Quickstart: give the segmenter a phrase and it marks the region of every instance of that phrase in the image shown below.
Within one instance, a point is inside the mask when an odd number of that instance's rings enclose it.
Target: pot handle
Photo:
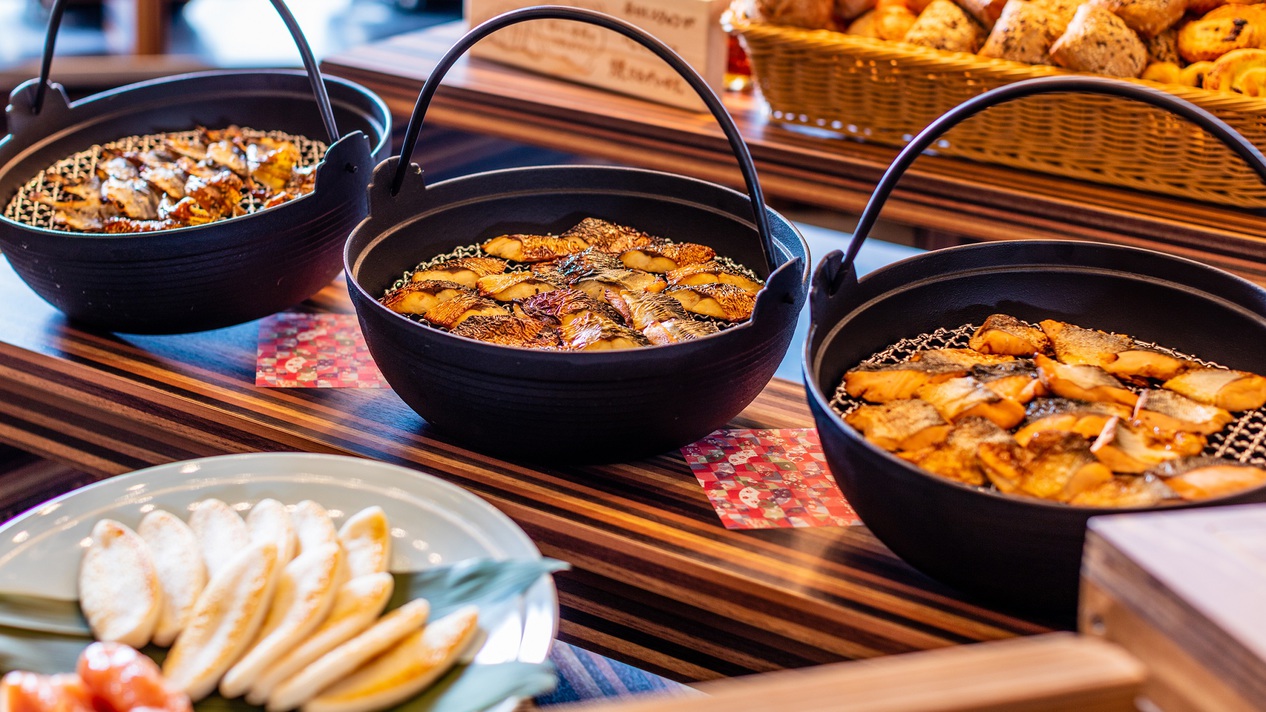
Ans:
[[[335,121],[333,111],[327,91],[308,43],[302,31],[294,17],[282,0],[270,0],[292,37],[300,53],[331,144],[337,142],[340,138]],[[64,12],[68,0],[55,0],[51,10],[46,33],[39,79],[31,107],[31,115],[37,115],[41,112],[46,91],[50,84],[49,79],[56,40]]]
[[[1035,95],[1062,92],[1076,92],[1116,96],[1146,103],[1173,113],[1194,123],[1215,137],[1241,158],[1266,182],[1266,159],[1258,149],[1228,124],[1204,109],[1161,90],[1103,77],[1054,76],[1026,80],[996,88],[966,101],[934,120],[907,144],[882,176],[861,216],[841,265],[831,271],[828,296],[834,295],[844,285],[860,247],[871,231],[885,202],[903,174],[916,159],[949,129],[985,109],[1017,99]]]
[[[406,131],[400,156],[391,185],[391,196],[397,195],[404,181],[426,112],[439,85],[454,63],[477,42],[495,31],[530,20],[545,19],[571,20],[599,26],[616,32],[638,43],[665,61],[695,90],[725,133],[745,181],[765,259],[771,272],[775,266],[775,251],[761,187],[747,146],[728,112],[712,89],[693,68],[664,43],[632,24],[606,14],[581,8],[544,5],[510,11],[494,17],[472,29],[448,50],[429,75],[421,91]]]

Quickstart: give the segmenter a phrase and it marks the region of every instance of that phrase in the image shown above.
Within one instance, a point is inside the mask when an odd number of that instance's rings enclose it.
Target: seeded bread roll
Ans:
[[[1032,3],[1021,0],[1009,0],[980,52],[980,56],[1036,64],[1050,64],[1050,49],[1059,35],[1056,29],[1058,22],[1049,12]]]
[[[1097,5],[1117,15],[1132,29],[1144,38],[1153,37],[1171,27],[1182,18],[1186,8],[1187,0],[1089,0],[1089,4]]]
[[[834,0],[756,0],[756,9],[760,18],[771,24],[784,25],[813,29],[821,29],[830,27],[835,6]]]
[[[1143,38],[1149,54],[1149,63],[1173,63],[1181,66],[1182,62],[1178,49],[1178,32],[1176,28],[1170,28],[1150,38]]]
[[[1083,5],[1078,10],[1068,28],[1051,48],[1051,57],[1055,64],[1072,70],[1103,74],[1112,76],[1138,78],[1147,64],[1147,49],[1136,33],[1127,26],[1123,20],[1107,10],[1094,5]]]
[[[985,34],[984,28],[951,0],[933,0],[919,16],[904,38],[907,43],[950,51],[976,53],[984,42]]]
[[[987,30],[992,30],[1009,0],[954,0],[961,7]]]
[[[1064,33],[1075,15],[1078,9],[1086,0],[1031,0],[1031,4],[1050,13],[1058,36]]]

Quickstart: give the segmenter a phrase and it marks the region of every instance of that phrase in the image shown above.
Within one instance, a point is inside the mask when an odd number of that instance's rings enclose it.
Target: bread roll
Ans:
[[[1051,13],[1032,3],[1021,0],[1009,0],[980,52],[981,56],[1035,64],[1050,64],[1050,49],[1060,33],[1056,31],[1059,22]]]
[[[872,10],[863,14],[851,22],[847,27],[845,31],[846,34],[875,38],[879,38],[875,20],[876,12]]]
[[[903,2],[892,2],[881,0],[877,4],[874,19],[875,31],[879,38],[892,41],[902,41],[917,19],[917,15]]]
[[[984,42],[985,32],[982,26],[973,19],[961,8],[951,0],[933,0],[919,16],[905,36],[904,41],[911,44],[958,52],[976,53]]]
[[[834,12],[838,19],[846,22],[850,22],[860,17],[869,11],[874,9],[877,0],[835,0],[834,5]]]
[[[1185,11],[1187,0],[1089,0],[1090,4],[1096,5],[1112,12],[1125,21],[1126,25],[1145,38],[1155,36],[1172,26],[1181,19]]]
[[[954,0],[961,7],[987,30],[992,30],[1009,0]]]
[[[1208,13],[1202,18],[1187,23],[1178,30],[1178,50],[1183,59],[1189,62],[1212,61],[1235,49],[1256,48],[1266,39],[1266,11],[1257,6],[1225,5]]]
[[[761,19],[771,24],[792,26],[810,29],[822,29],[830,26],[835,6],[835,0],[756,0],[756,9]]]
[[[1122,19],[1099,6],[1086,4],[1080,7],[1065,32],[1051,47],[1051,57],[1055,64],[1072,70],[1110,75],[1120,77],[1139,77],[1147,63],[1147,49],[1136,33],[1128,27]]]
[[[1170,62],[1151,62],[1145,69],[1141,77],[1145,80],[1155,81],[1161,83],[1171,83],[1175,84],[1179,83],[1182,70],[1178,64]]]
[[[1150,63],[1172,63],[1178,65],[1182,64],[1177,42],[1178,32],[1176,28],[1171,28],[1153,37],[1144,39],[1148,52]]]
[[[1051,14],[1054,27],[1057,31],[1057,36],[1062,35],[1075,15],[1078,9],[1086,0],[1031,0],[1031,4],[1044,10]]]

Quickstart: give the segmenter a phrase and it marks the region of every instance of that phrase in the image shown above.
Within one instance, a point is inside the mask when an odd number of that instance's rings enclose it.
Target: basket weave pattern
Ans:
[[[1266,189],[1251,170],[1217,140],[1179,117],[1149,106],[1105,96],[1082,94],[1057,94],[1023,99],[984,111],[951,130],[935,149],[936,153],[1192,199],[1242,207],[1266,208]],[[1018,80],[1068,73],[1056,68],[990,59],[820,30],[805,30],[729,18],[732,29],[739,34],[751,61],[753,74],[776,120],[821,128],[884,145],[902,146],[935,118],[975,95]],[[1165,90],[1209,110],[1261,147],[1266,147],[1266,100],[1179,86],[1129,80]]]

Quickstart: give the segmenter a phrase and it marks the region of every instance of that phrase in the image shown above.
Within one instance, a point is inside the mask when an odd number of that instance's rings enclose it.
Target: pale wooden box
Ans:
[[[1164,712],[1266,710],[1266,505],[1245,505],[1097,517],[1090,520],[1083,564],[1079,628],[1084,634],[1101,637],[1123,646],[1148,666],[1150,675],[1143,694]]]
[[[574,21],[542,20],[525,22],[496,32],[475,45],[470,54],[554,76],[689,109],[702,110],[704,106],[687,83],[666,63],[633,41],[604,28]],[[719,19],[729,0],[560,0],[550,3],[599,11],[628,21],[665,43],[691,65],[716,92],[721,92],[727,54],[727,38]],[[472,27],[506,11],[541,4],[524,0],[465,0],[465,16]]]

